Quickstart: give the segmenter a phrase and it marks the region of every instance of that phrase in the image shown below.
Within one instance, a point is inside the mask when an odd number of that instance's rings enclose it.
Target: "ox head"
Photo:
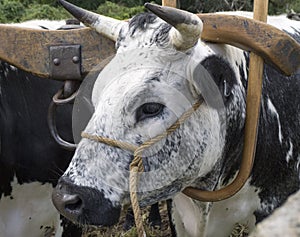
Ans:
[[[117,54],[99,75],[93,87],[92,98],[94,113],[85,129],[87,133],[133,144],[137,146],[163,132],[170,126],[202,96],[206,100],[195,113],[177,130],[148,149],[143,154],[143,163],[145,172],[141,174],[139,181],[139,195],[140,205],[145,206],[161,200],[170,198],[190,185],[200,186],[205,184],[206,190],[214,187],[217,175],[209,175],[220,170],[219,165],[222,155],[225,140],[224,97],[211,75],[199,62],[212,53],[212,49],[198,40],[202,30],[202,22],[197,16],[180,10],[150,5],[146,6],[157,15],[146,13],[135,17],[128,22],[119,21],[91,13],[65,2],[61,1],[64,6],[79,19],[106,36],[116,41]],[[112,225],[118,221],[122,206],[129,203],[129,165],[133,158],[132,152],[84,138],[80,142],[69,167],[61,178],[53,194],[54,204],[63,215],[75,222],[99,225]],[[204,176],[206,181],[199,182]]]

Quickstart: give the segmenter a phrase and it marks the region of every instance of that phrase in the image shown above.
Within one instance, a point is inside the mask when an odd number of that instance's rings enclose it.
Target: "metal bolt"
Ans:
[[[55,58],[54,57],[53,62],[55,66],[59,66],[60,64],[60,59],[59,58]]]
[[[78,56],[74,56],[72,59],[73,63],[75,64],[79,63],[80,59]]]

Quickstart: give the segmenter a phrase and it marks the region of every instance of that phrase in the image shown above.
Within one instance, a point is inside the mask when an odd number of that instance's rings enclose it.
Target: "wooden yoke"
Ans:
[[[9,63],[21,69],[41,77],[50,78],[51,73],[50,69],[54,63],[50,61],[50,47],[53,46],[79,45],[81,53],[81,73],[83,78],[87,74],[97,65],[105,59],[115,53],[115,49],[114,42],[106,38],[90,28],[86,28],[69,30],[42,30],[23,28],[15,26],[0,24],[0,59]],[[73,62],[70,59],[70,64]]]
[[[80,45],[81,51],[81,70],[82,78],[104,59],[115,53],[114,42],[113,42],[88,28],[69,30],[56,31],[50,30],[36,30],[0,24],[0,60],[3,60],[19,68],[39,76],[49,78],[50,76],[50,69],[53,63],[50,60],[49,50],[51,46],[64,45]],[[287,34],[269,25],[247,18],[236,16],[213,14],[198,14],[204,24],[202,35],[202,40],[218,43],[224,43],[236,46],[246,50],[253,51],[264,58],[266,62],[274,65],[282,72],[287,75],[291,75],[299,71],[300,63],[300,45],[292,38]],[[171,0],[165,0],[165,2],[169,1],[175,3]]]
[[[239,16],[216,14],[197,14],[204,24],[203,28],[202,39],[212,42],[229,44],[248,51],[253,51],[263,58],[266,62],[275,66],[286,75],[290,75],[299,71],[300,67],[300,44],[284,32],[272,26],[260,21],[247,18]]]

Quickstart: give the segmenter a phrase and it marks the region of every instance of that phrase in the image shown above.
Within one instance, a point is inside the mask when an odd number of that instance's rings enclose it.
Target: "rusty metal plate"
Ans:
[[[38,76],[46,78],[50,78],[50,62],[49,51],[51,46],[77,45],[81,45],[81,68],[82,78],[92,70],[97,65],[110,56],[115,55],[115,43],[109,39],[105,38],[95,31],[89,28],[69,30],[42,30],[23,28],[15,26],[0,24],[0,59],[9,63],[21,69],[32,73]]]
[[[79,45],[65,45],[61,46],[50,46],[49,52],[50,58],[50,77],[54,79],[63,80],[80,80],[82,76],[81,71],[81,46]]]

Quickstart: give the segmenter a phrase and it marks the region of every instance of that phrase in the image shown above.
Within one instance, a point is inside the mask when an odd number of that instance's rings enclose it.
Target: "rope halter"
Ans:
[[[142,159],[142,154],[144,150],[150,147],[161,140],[166,137],[173,132],[191,116],[200,106],[204,101],[203,97],[200,97],[198,101],[194,103],[192,107],[185,112],[178,120],[165,131],[161,134],[154,137],[149,140],[145,141],[144,143],[139,146],[134,145],[129,143],[116,140],[108,138],[90,134],[83,132],[81,133],[82,138],[86,138],[91,140],[109,145],[133,152],[134,158],[130,164],[130,172],[129,181],[130,197],[135,219],[138,235],[140,237],[146,236],[143,224],[142,216],[138,201],[137,193],[138,179],[138,173],[144,171]]]

